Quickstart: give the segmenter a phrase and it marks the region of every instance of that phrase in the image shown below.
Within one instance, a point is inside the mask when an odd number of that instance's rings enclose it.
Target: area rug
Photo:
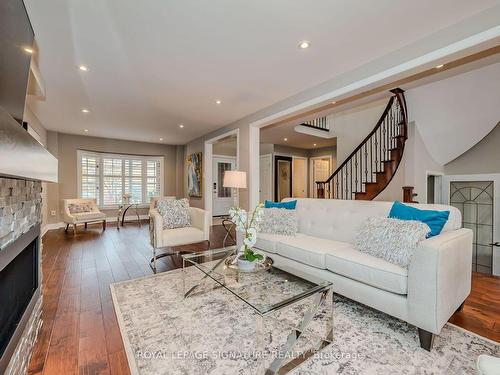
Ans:
[[[227,291],[221,288],[183,298],[182,270],[175,270],[161,274],[113,284],[111,288],[115,308],[131,372],[139,375],[168,374],[261,374],[262,365],[268,366],[277,355],[289,332],[287,328],[297,321],[306,305],[299,304],[285,310],[277,316],[266,320],[264,346],[264,351],[255,351],[260,347],[256,341],[255,316],[254,310]],[[316,353],[289,373],[296,374],[475,374],[475,362],[479,354],[500,355],[500,344],[450,324],[446,325],[439,336],[435,338],[433,349],[430,353],[420,348],[415,327],[377,311],[342,297],[335,295],[334,312],[334,342]],[[323,326],[321,310],[290,356],[298,356],[314,343]],[[191,266],[187,273],[188,283],[198,279],[201,273]]]

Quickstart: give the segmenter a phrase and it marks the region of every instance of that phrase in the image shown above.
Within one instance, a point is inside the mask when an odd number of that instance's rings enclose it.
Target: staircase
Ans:
[[[381,117],[374,128],[363,141],[335,171],[326,181],[317,181],[317,198],[340,199],[372,200],[385,189],[395,174],[401,161],[406,141],[408,137],[408,120],[406,103],[403,90],[399,88],[390,91],[394,94],[390,99]]]

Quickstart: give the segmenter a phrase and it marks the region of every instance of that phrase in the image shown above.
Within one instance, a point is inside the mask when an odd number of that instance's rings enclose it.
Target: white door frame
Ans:
[[[237,128],[223,133],[204,142],[203,168],[204,180],[203,187],[204,209],[209,212],[209,216],[212,223],[213,204],[212,199],[212,187],[213,173],[212,169],[213,151],[213,144],[222,139],[232,135],[236,135],[237,148],[236,151],[236,169],[239,170],[240,160],[240,143],[239,128]],[[239,195],[237,192],[237,200],[239,203]]]
[[[260,164],[260,159],[264,157],[269,157],[270,161],[270,174],[269,178],[270,184],[270,194],[271,200],[272,200],[274,189],[274,172],[273,153],[267,153],[269,154],[265,154],[259,155],[259,162]],[[260,200],[260,173],[259,175],[259,202]]]
[[[314,178],[314,160],[323,159],[329,159],[330,163],[330,169],[329,173],[331,174],[333,171],[333,158],[331,154],[327,154],[322,156],[310,157],[309,160],[309,172],[310,170],[309,177],[310,195],[313,199],[315,196],[315,182],[313,176]]]
[[[298,156],[294,156],[292,155],[292,198],[293,196],[293,182],[295,177],[294,164],[294,160],[296,159],[305,160],[306,162],[306,172],[304,177],[305,181],[306,192],[306,197],[309,197],[308,190],[307,192],[308,187],[309,169],[309,165],[308,161],[309,159],[308,157]]]
[[[424,202],[421,203],[427,203],[428,179],[429,176],[435,176],[434,198],[434,202],[436,203],[449,204],[449,197],[448,199],[448,203],[444,203],[443,200],[443,178],[444,174],[443,172],[431,171],[426,171],[425,187],[424,194]]]
[[[455,181],[494,181],[493,212],[493,242],[500,242],[500,221],[500,174],[468,174],[466,175],[444,175],[442,186],[443,192],[442,196],[445,203],[449,205],[450,193],[450,182]],[[493,275],[500,276],[500,248],[493,246],[493,264],[492,271]]]

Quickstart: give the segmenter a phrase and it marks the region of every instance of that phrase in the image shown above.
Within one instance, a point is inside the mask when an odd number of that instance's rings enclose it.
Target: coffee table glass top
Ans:
[[[326,281],[315,283],[308,281],[272,266],[266,270],[251,273],[238,271],[226,265],[225,260],[236,252],[236,247],[229,247],[222,249],[218,249],[182,255],[185,266],[191,264],[201,271],[200,280],[209,278],[245,302],[262,315],[267,314],[312,295],[331,288],[332,284]]]

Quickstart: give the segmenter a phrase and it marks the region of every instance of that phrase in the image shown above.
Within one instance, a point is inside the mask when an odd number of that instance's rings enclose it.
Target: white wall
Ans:
[[[412,89],[406,93],[410,119],[414,120],[423,140],[430,154],[439,164],[443,165],[456,158],[472,147],[482,139],[493,129],[500,119],[500,63],[494,64]]]
[[[337,165],[341,164],[363,140],[375,126],[382,114],[390,98],[386,98],[351,109],[340,112],[327,116],[330,123],[333,127],[333,132],[337,139],[337,150],[336,155],[337,161]]]

